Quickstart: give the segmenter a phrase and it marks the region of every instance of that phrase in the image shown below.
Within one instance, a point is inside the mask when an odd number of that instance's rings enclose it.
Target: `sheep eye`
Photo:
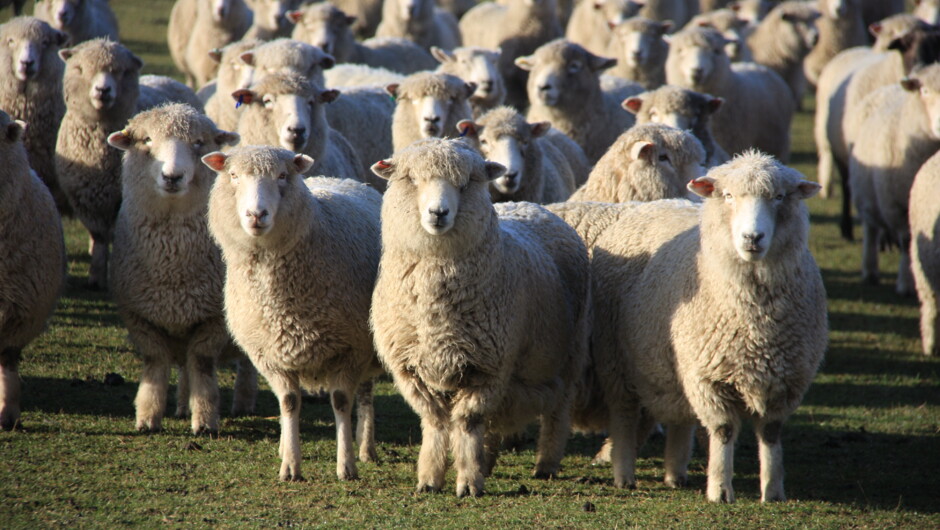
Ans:
[[[200,140],[197,140],[192,144],[195,149],[200,149],[204,146],[204,142]]]
[[[784,200],[785,196],[783,193],[782,193],[775,195],[775,200],[779,202]]]
[[[237,182],[238,178],[238,175],[233,172],[230,172],[230,178],[232,182]]]
[[[578,72],[582,69],[582,64],[578,61],[574,61],[568,65],[568,71],[570,74],[574,74]]]
[[[480,142],[481,146],[486,146],[488,145],[488,141],[485,139],[481,139]]]
[[[659,158],[660,161],[669,162],[669,158],[667,154],[661,154],[660,153]]]
[[[278,179],[283,181],[287,179],[287,173],[285,172],[283,172],[278,175]]]
[[[271,98],[267,97],[262,99],[262,101],[265,108],[270,108],[273,106],[274,100]]]
[[[144,144],[149,147],[150,145],[151,147],[153,142],[152,139],[150,137],[146,137],[144,140]]]
[[[460,186],[459,189],[460,192],[464,192],[467,189],[468,185],[469,184],[464,184]]]

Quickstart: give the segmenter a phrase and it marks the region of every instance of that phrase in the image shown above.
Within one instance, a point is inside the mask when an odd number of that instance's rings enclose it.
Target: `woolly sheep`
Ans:
[[[249,67],[252,74],[251,81],[268,74],[283,72],[294,72],[320,85],[324,85],[324,71],[332,68],[335,64],[335,58],[318,47],[307,43],[287,38],[280,38],[259,45],[243,52],[239,56],[240,61]]]
[[[803,200],[815,194],[820,187],[766,155],[749,151],[690,183],[688,188],[706,199],[700,208],[684,201],[660,201],[639,204],[601,205],[594,203],[565,203],[551,208],[584,235],[592,252],[592,286],[595,320],[592,353],[608,407],[615,485],[622,487],[635,485],[636,436],[640,405],[666,426],[665,482],[673,487],[685,484],[693,433],[697,419],[707,428],[710,440],[706,496],[712,502],[733,502],[732,471],[734,444],[744,418],[751,417],[759,445],[761,501],[785,501],[780,435],[783,423],[799,404],[823,358],[828,336],[826,297],[820,271],[808,249],[809,215]]]
[[[683,130],[690,131],[701,143],[705,151],[705,167],[712,167],[722,164],[731,159],[722,147],[715,142],[711,130],[711,117],[723,104],[724,100],[705,94],[701,94],[684,88],[667,85],[653,91],[645,92],[627,99],[623,103],[624,109],[637,115],[637,124],[652,123],[662,123]]]
[[[878,283],[878,248],[882,233],[900,246],[901,256],[898,271],[896,289],[900,295],[914,294],[909,252],[911,235],[908,217],[909,196],[915,173],[940,147],[940,65],[931,65],[913,73],[899,84],[884,87],[870,94],[862,104],[874,108],[860,125],[866,133],[858,134],[850,151],[849,166],[850,187],[853,191],[853,201],[862,222],[863,240],[862,279],[870,283]]]
[[[137,430],[159,431],[165,411],[169,371],[172,363],[188,373],[189,407],[180,400],[180,408],[190,410],[193,433],[219,432],[219,391],[214,366],[231,342],[224,320],[222,294],[224,269],[220,253],[209,234],[206,219],[209,192],[216,175],[201,163],[200,157],[225,145],[237,143],[239,135],[218,129],[208,118],[186,104],[172,104],[140,113],[129,121],[126,128],[109,136],[108,144],[125,152],[122,167],[122,203],[115,223],[113,249],[110,266],[110,288],[119,312],[143,362],[143,370],[135,404]],[[253,408],[253,396],[248,396],[246,404],[236,404],[235,408]]]
[[[751,23],[740,15],[736,3],[730,8],[721,9],[697,15],[690,20],[686,27],[710,27],[715,29],[725,37],[728,41],[725,47],[726,53],[733,62],[753,62],[753,56],[747,40],[757,27],[757,23]]]
[[[913,13],[919,19],[929,24],[936,25],[940,24],[940,1],[936,0],[915,0],[916,6]]]
[[[18,16],[22,15],[23,7],[27,0],[0,0],[0,9],[3,9],[10,5],[14,6],[13,7],[14,16]]]
[[[362,86],[384,86],[394,83],[399,83],[407,76],[381,67],[375,67],[359,64],[346,63],[337,65],[324,73],[324,85],[335,88]]]
[[[66,35],[38,19],[31,17],[18,17],[0,25],[0,42],[11,44],[0,46],[0,108],[11,114],[12,118],[20,120],[30,124],[23,136],[23,142],[29,155],[29,163],[49,189],[60,212],[69,213],[68,202],[59,185],[55,170],[54,150],[58,131],[65,109],[62,93],[62,80],[64,65],[57,52],[67,39]]]
[[[485,160],[459,139],[427,139],[395,153],[391,159],[375,163],[373,171],[390,181],[382,205],[382,258],[373,297],[371,321],[378,355],[393,377],[397,388],[422,419],[422,445],[418,459],[417,492],[443,489],[448,445],[454,452],[457,496],[484,494],[484,478],[494,467],[499,435],[516,433],[539,415],[541,424],[534,475],[539,478],[556,477],[569,431],[569,416],[574,384],[586,358],[587,339],[588,263],[584,244],[573,230],[541,207],[528,203],[491,204],[487,182],[500,176],[505,168]]]
[[[501,50],[493,50],[476,47],[459,47],[450,52],[433,46],[430,53],[441,63],[435,72],[453,75],[465,81],[476,85],[476,91],[468,98],[474,118],[479,117],[485,113],[502,105],[506,96],[506,89],[505,82],[499,69]]]
[[[586,0],[576,3],[565,31],[565,39],[577,43],[592,53],[599,54],[607,53],[608,46],[613,36],[611,29],[636,16],[643,6],[643,2],[631,0]]]
[[[797,108],[801,107],[803,95],[806,89],[806,81],[803,64],[804,59],[818,42],[819,33],[816,27],[816,20],[820,17],[819,12],[813,5],[797,0],[791,0],[779,4],[762,20],[748,40],[748,45],[751,50],[755,62],[776,72],[788,85]]]
[[[462,136],[468,139],[486,160],[499,163],[507,169],[505,173],[488,184],[492,202],[523,201],[545,204],[567,200],[575,188],[574,175],[563,154],[554,147],[551,142],[543,139],[552,126],[549,122],[527,123],[524,116],[511,107],[499,107],[480,117],[477,121],[463,120],[457,124]]]
[[[624,202],[631,201],[649,201],[670,198],[681,198],[690,196],[685,183],[702,175],[705,158],[705,152],[701,144],[691,133],[658,123],[648,123],[635,126],[621,135],[594,167],[586,183],[571,196],[570,201]]]
[[[295,25],[292,35],[293,39],[309,43],[334,56],[338,63],[358,63],[376,67],[380,67],[406,74],[435,68],[437,63],[428,52],[413,42],[399,38],[374,38],[360,43],[356,41],[350,28],[355,19],[327,2],[320,2],[288,13],[288,17]]]
[[[451,50],[461,45],[461,38],[457,20],[452,14],[436,7],[434,0],[383,0],[382,18],[376,30],[376,37],[395,37],[410,40],[425,49],[430,50],[431,46],[436,46],[446,50]]]
[[[724,51],[726,40],[715,29],[699,27],[685,30],[674,35],[670,43],[670,53],[666,65],[667,83],[723,98],[726,102],[712,117],[713,132],[718,143],[733,155],[754,146],[785,162],[790,158],[790,123],[796,107],[789,88],[782,78],[770,69],[751,63],[731,63]]]
[[[372,380],[380,371],[368,322],[371,297],[379,260],[379,221],[381,197],[377,192],[353,181],[324,178],[301,178],[314,165],[309,156],[274,147],[249,146],[237,148],[228,155],[216,151],[203,157],[203,162],[219,174],[210,194],[208,215],[210,232],[221,249],[226,269],[224,299],[226,321],[234,339],[268,381],[278,400],[281,420],[280,480],[301,480],[300,425],[301,390],[328,390],[335,418],[337,437],[337,477],[343,481],[357,478],[351,420],[351,403],[358,390],[358,414],[359,460],[376,460],[372,398]]]
[[[804,64],[805,76],[810,85],[816,86],[824,66],[841,51],[857,46],[865,46],[868,41],[860,7],[858,0],[819,0],[819,9],[821,16],[817,21],[819,40],[816,45],[806,57]]]
[[[729,4],[729,7],[736,10],[738,16],[755,27],[780,0],[738,0]],[[703,7],[702,12],[707,11]]]
[[[139,95],[137,105],[137,111],[144,111],[168,103],[186,103],[203,113],[204,109],[202,102],[193,90],[184,84],[169,77],[156,75],[139,76]]]
[[[613,28],[606,55],[617,59],[617,64],[608,71],[609,74],[636,82],[646,89],[653,89],[665,84],[665,62],[668,55],[669,46],[664,37],[672,27],[670,22],[660,22],[640,17],[636,17],[622,23]]]
[[[244,39],[256,39],[267,41],[290,36],[293,27],[285,15],[290,11],[295,10],[301,5],[302,0],[246,0],[253,13],[251,25],[244,35]]]
[[[452,138],[458,134],[457,123],[472,117],[468,99],[476,90],[475,84],[467,83],[452,75],[425,72],[411,75],[399,84],[393,84],[386,87],[387,92],[397,101],[393,117],[392,128],[393,150],[398,151],[420,139],[434,137]]]
[[[255,68],[241,60],[242,54],[251,50],[262,44],[261,40],[247,39],[229,44],[222,48],[210,52],[210,56],[219,64],[214,93],[205,103],[206,114],[223,130],[233,130],[237,128],[239,114],[238,109],[232,100],[231,95],[236,90],[249,88],[254,78]]]
[[[218,63],[209,56],[209,52],[241,39],[252,24],[252,13],[243,0],[177,0],[170,14],[167,40],[171,57],[177,67],[185,76],[187,85],[197,89],[216,77]]]
[[[44,330],[46,321],[53,311],[65,279],[66,259],[62,227],[53,199],[44,184],[30,169],[26,150],[22,143],[25,124],[0,111],[0,190],[5,210],[0,231],[0,249],[4,257],[0,270],[0,301],[4,308],[0,321],[0,430],[11,430],[17,426],[20,418],[21,384],[19,365],[22,350]]]
[[[934,154],[920,169],[915,176],[910,195],[909,219],[911,232],[911,245],[910,249],[913,275],[920,304],[920,328],[924,355],[933,356],[940,355],[940,344],[938,344],[938,332],[940,332],[940,305],[938,305],[938,285],[940,285],[940,201],[936,201],[936,194],[940,186],[940,155]]]
[[[117,19],[107,0],[37,0],[34,10],[34,16],[48,23],[54,28],[67,34],[69,38],[68,45],[74,46],[82,42],[96,38],[104,37],[117,42],[119,37],[118,23]]]
[[[593,165],[588,159],[583,149],[573,140],[570,137],[553,127],[545,134],[544,139],[560,152],[571,168],[574,177],[575,189],[576,189],[585,183],[592,169]]]
[[[625,98],[642,91],[638,85],[631,84],[625,89],[614,92],[602,91],[599,79],[601,72],[615,65],[617,60],[593,55],[577,44],[560,39],[541,46],[533,56],[516,58],[516,63],[519,68],[529,71],[528,89],[531,105],[526,116],[529,121],[550,121],[553,126],[573,139],[583,150],[592,163],[596,162],[621,133],[633,125],[634,117],[622,111],[620,104]]]

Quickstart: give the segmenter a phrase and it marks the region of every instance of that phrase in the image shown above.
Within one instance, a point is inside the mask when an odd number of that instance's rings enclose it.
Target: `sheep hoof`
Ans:
[[[666,477],[664,481],[665,485],[668,487],[675,489],[683,488],[687,485],[688,479],[686,475],[682,475],[674,477]]]
[[[211,438],[218,436],[218,428],[214,428],[206,426],[193,427],[193,434],[197,436],[207,436]]]
[[[536,469],[533,473],[533,478],[546,480],[558,478],[558,469],[552,469],[548,470],[544,469]]]
[[[358,473],[355,466],[343,466],[337,468],[337,476],[339,480],[347,481],[350,480],[358,480]]]
[[[774,502],[786,502],[786,497],[782,491],[771,493],[766,493],[762,496],[761,503]]]
[[[477,497],[481,497],[485,494],[482,488],[469,484],[465,483],[457,486],[456,494],[458,498],[462,498],[470,496]]]
[[[5,414],[0,415],[0,430],[7,431],[11,431],[17,428],[19,424],[19,414]]]
[[[360,462],[378,462],[378,456],[375,447],[368,447],[370,448],[361,449],[359,454],[359,458]]]
[[[416,493],[437,493],[441,492],[441,486],[435,486],[431,484],[423,483],[419,483],[416,488]]]
[[[735,502],[734,492],[729,488],[721,488],[717,491],[709,491],[708,496],[708,500],[713,503],[732,504]]]
[[[304,477],[298,472],[293,473],[289,472],[286,473],[282,472],[279,477],[279,480],[283,482],[305,482]]]
[[[161,431],[162,429],[161,425],[157,422],[149,422],[141,420],[137,422],[136,426],[136,430],[141,433],[156,433]]]
[[[635,480],[631,481],[621,481],[615,480],[614,485],[618,488],[632,490],[638,489]]]

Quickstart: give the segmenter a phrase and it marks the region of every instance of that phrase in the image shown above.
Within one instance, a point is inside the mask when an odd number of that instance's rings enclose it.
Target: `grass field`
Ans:
[[[452,493],[414,495],[415,463],[420,442],[419,421],[387,381],[379,385],[376,403],[380,463],[360,465],[361,480],[339,484],[334,475],[335,442],[329,405],[312,400],[303,403],[302,431],[305,483],[278,483],[276,403],[270,391],[262,390],[256,417],[224,419],[219,438],[193,438],[185,420],[167,419],[164,433],[143,436],[133,430],[133,403],[139,366],[108,296],[83,289],[89,263],[85,232],[75,220],[65,222],[69,257],[69,283],[47,331],[26,350],[22,370],[24,385],[23,430],[0,433],[0,527],[221,526],[475,527],[479,526],[598,527],[768,527],[937,528],[940,522],[940,361],[920,355],[916,300],[897,297],[892,290],[898,254],[883,255],[883,285],[873,288],[859,283],[860,244],[841,241],[837,230],[838,201],[813,199],[811,247],[823,271],[829,299],[831,334],[827,358],[802,406],[783,429],[789,503],[760,505],[754,435],[744,432],[737,449],[736,505],[715,507],[704,500],[706,454],[697,447],[690,471],[690,488],[675,491],[661,485],[663,441],[656,438],[641,451],[637,491],[613,489],[610,469],[589,464],[600,438],[572,437],[560,479],[546,482],[529,478],[535,461],[532,437],[522,449],[504,455],[487,484],[487,497],[457,500]],[[171,0],[114,0],[125,42],[148,63],[144,72],[174,75],[163,41]],[[812,179],[816,175],[810,102],[794,123],[794,165]],[[222,371],[223,403],[230,403],[233,371]]]

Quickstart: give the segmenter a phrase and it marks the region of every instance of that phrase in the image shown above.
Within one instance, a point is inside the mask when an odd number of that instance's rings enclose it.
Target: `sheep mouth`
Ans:
[[[538,95],[539,99],[544,105],[549,106],[554,106],[558,103],[558,98],[557,94],[544,91],[540,91]]]
[[[21,66],[17,68],[16,73],[16,78],[22,81],[29,81],[33,79],[37,76],[38,72],[38,68],[34,65],[30,65],[29,67],[25,67]]]
[[[440,135],[440,130],[438,126],[433,124],[428,125],[424,126],[423,131],[426,137],[436,137]]]
[[[92,98],[92,103],[95,108],[99,110],[103,109],[107,109],[111,107],[116,99],[112,96],[108,95],[103,95]]]

